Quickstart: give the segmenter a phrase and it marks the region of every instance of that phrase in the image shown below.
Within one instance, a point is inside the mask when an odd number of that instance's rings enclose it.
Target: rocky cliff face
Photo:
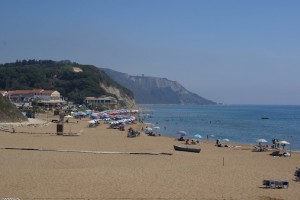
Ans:
[[[175,81],[172,81],[165,78],[150,77],[138,76],[131,76],[127,74],[118,72],[108,69],[102,68],[102,70],[110,76],[114,80],[123,86],[131,90],[134,94],[135,99],[136,103],[141,104],[215,104],[215,102],[206,99],[185,89],[184,87]]]
[[[118,100],[118,107],[122,108],[126,107],[127,108],[133,108],[135,106],[135,102],[133,98],[129,96],[120,91],[120,89],[116,87],[110,86],[108,86],[102,83],[100,83],[100,87],[106,91],[108,93],[112,94],[116,96]]]

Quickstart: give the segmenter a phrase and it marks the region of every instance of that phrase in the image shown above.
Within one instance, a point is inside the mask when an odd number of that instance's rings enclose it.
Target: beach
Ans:
[[[127,138],[127,131],[130,126],[139,131],[146,125],[140,122],[127,126],[124,131],[107,128],[110,127],[102,122],[98,127],[89,128],[87,123],[88,119],[70,119],[70,123],[65,123],[64,129],[66,133],[80,133],[80,135],[56,136],[56,123],[48,122],[56,116],[39,115],[37,117],[46,123],[15,125],[15,133],[0,131],[0,198],[39,199],[200,199],[215,200],[224,199],[293,200],[300,199],[300,183],[294,180],[294,174],[296,167],[300,167],[300,154],[295,152],[289,157],[275,157],[268,155],[272,152],[252,152],[252,145],[227,143],[230,147],[216,147],[214,141],[201,140],[196,146],[201,148],[201,153],[195,153],[174,151],[173,145],[183,145],[184,142],[176,141],[175,138],[159,136],[152,137],[142,133],[139,137]],[[263,179],[280,180],[287,180],[290,186],[286,189],[275,189],[265,188],[262,184]],[[38,150],[27,150],[5,149],[6,148],[25,148]],[[13,125],[5,125],[9,130]],[[69,150],[64,152],[54,150]]]

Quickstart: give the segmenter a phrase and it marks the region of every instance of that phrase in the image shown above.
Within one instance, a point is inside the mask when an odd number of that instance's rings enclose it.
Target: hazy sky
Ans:
[[[134,75],[140,75],[160,77],[179,82],[187,89],[204,97],[215,101],[230,104],[300,104],[300,1],[266,0],[237,1],[227,0],[108,0],[0,0],[0,63],[13,62],[19,59],[38,59],[69,60],[83,64],[90,64],[100,67],[104,67]]]

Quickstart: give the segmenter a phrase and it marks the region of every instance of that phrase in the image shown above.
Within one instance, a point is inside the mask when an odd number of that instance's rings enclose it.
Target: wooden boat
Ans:
[[[201,149],[201,148],[194,147],[190,147],[184,146],[173,145],[175,150],[178,151],[184,151],[189,152],[200,153]]]

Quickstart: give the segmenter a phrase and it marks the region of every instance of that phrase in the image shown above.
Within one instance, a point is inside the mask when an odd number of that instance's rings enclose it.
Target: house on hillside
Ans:
[[[60,93],[58,91],[52,90],[36,89],[32,89],[34,90],[22,90],[8,91],[7,95],[11,101],[11,102],[16,103],[20,103],[18,104],[32,102],[34,101],[41,105],[46,105],[44,104],[53,105],[63,103],[64,103],[64,101],[61,97]]]
[[[98,98],[94,97],[86,97],[84,101],[85,104],[90,105],[95,105],[93,106],[100,105],[116,105],[118,102],[116,98],[114,97],[109,96],[107,97],[102,97]]]

